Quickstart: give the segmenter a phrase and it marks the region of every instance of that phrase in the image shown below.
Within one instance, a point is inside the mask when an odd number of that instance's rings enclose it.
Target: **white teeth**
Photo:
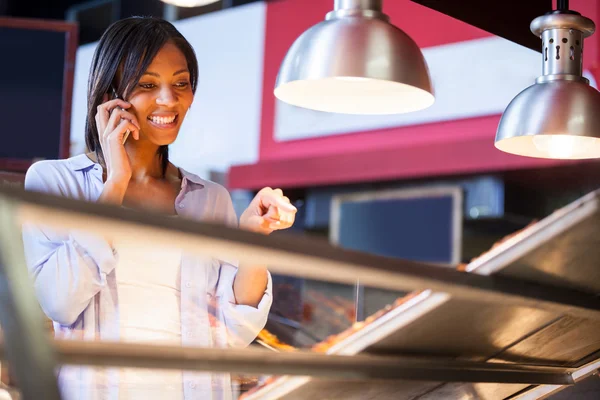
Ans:
[[[162,117],[154,116],[150,116],[151,121],[155,123],[155,124],[159,124],[164,125],[173,123],[176,117],[177,116],[167,117]]]

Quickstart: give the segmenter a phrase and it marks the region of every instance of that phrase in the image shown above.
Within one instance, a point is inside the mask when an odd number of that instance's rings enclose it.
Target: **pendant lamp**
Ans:
[[[426,62],[417,44],[404,32],[390,23],[389,17],[382,12],[382,0],[334,0],[334,10],[328,13],[323,21],[305,31],[290,47],[280,67],[274,92],[275,96],[282,101],[300,107],[327,112],[350,114],[392,114],[405,113],[425,109],[434,103],[433,89]]]
[[[558,10],[534,19],[530,26],[531,32],[542,39],[542,74],[533,85],[524,90],[514,98],[503,113],[496,133],[495,146],[502,151],[522,156],[556,159],[587,159],[600,157],[600,92],[589,85],[589,81],[582,76],[584,39],[593,34],[595,29],[594,22],[576,12],[568,10],[568,1],[558,1]]]
[[[165,3],[180,7],[197,7],[215,3],[220,0],[161,0]]]

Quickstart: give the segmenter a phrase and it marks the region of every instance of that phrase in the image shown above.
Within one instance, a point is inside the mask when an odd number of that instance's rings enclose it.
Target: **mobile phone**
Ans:
[[[130,134],[130,130],[128,129],[125,133],[123,139],[122,144],[126,144],[125,143]],[[114,87],[111,86],[111,88],[113,96],[114,99],[118,99],[120,98],[117,93]],[[123,110],[122,108],[119,109]]]

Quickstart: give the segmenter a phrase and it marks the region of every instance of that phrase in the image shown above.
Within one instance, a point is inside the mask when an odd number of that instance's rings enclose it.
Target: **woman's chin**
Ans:
[[[159,146],[166,146],[170,145],[174,143],[177,137],[177,135],[174,135],[176,136],[170,139],[161,140]]]
[[[171,133],[161,132],[161,134],[155,134],[150,140],[154,143],[159,146],[164,146],[173,144],[177,138],[178,134],[178,131],[176,131]]]

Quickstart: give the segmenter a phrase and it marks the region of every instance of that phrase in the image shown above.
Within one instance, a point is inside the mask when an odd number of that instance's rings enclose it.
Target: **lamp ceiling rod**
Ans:
[[[334,10],[350,10],[352,9],[365,10],[382,11],[382,0],[334,0]]]
[[[567,0],[557,0],[557,9],[560,11],[567,11],[569,8],[569,1]]]

